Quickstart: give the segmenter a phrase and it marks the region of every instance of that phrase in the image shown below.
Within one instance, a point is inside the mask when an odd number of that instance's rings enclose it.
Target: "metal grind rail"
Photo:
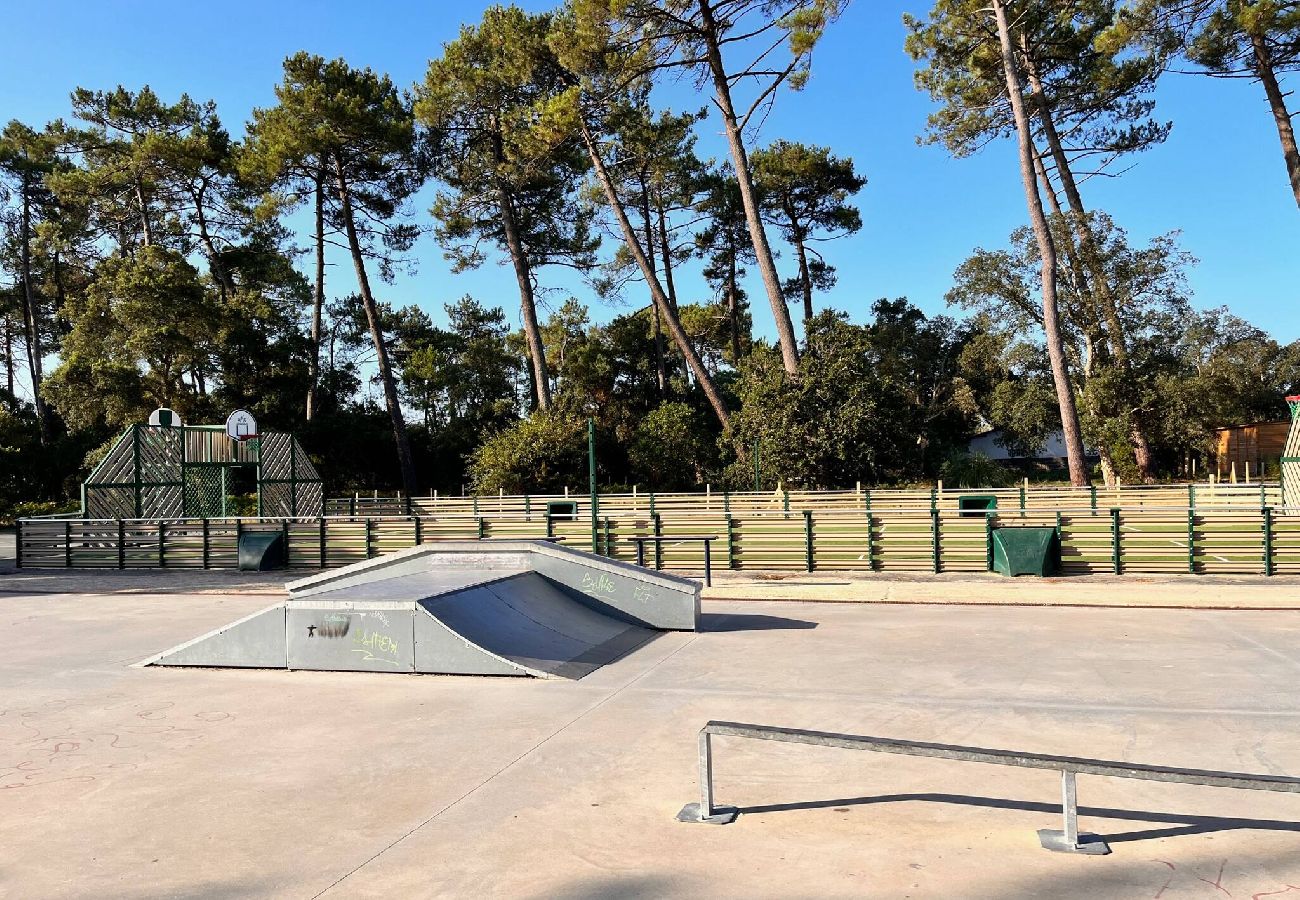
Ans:
[[[1041,845],[1049,850],[1097,855],[1110,853],[1109,847],[1099,835],[1078,832],[1076,776],[1082,774],[1249,790],[1261,790],[1300,793],[1300,778],[1296,777],[1181,768],[1085,758],[1021,752],[720,721],[709,721],[699,733],[700,802],[687,804],[678,815],[678,821],[693,823],[728,824],[740,814],[736,807],[719,806],[714,803],[711,738],[722,736],[945,759],[966,762],[1060,771],[1062,780],[1062,805],[1063,829],[1038,831]]]

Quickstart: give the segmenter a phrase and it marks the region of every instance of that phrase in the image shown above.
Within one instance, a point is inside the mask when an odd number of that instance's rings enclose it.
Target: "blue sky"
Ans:
[[[69,114],[68,94],[75,87],[151,86],[166,100],[187,92],[196,99],[213,99],[231,132],[240,134],[252,108],[271,104],[283,57],[302,49],[388,72],[398,84],[411,85],[463,22],[478,21],[485,2],[304,2],[231,0],[220,5],[167,2],[64,2],[45,0],[6,20],[5,53],[0,55],[0,117],[37,124]],[[912,86],[913,63],[903,51],[902,12],[926,13],[923,3],[859,0],[827,35],[817,52],[812,80],[802,94],[784,94],[763,128],[761,143],[780,138],[826,145],[852,158],[869,183],[858,199],[865,225],[860,232],[825,249],[840,273],[839,286],[818,300],[863,319],[877,297],[906,296],[929,313],[942,313],[953,270],[975,247],[998,248],[1026,218],[1013,143],[997,142],[972,159],[952,160],[942,148],[916,145],[931,103]],[[1184,247],[1200,260],[1190,279],[1198,306],[1226,306],[1287,342],[1299,338],[1300,217],[1289,191],[1275,130],[1258,85],[1171,74],[1159,88],[1157,115],[1175,123],[1168,143],[1141,156],[1124,176],[1085,184],[1085,203],[1110,212],[1137,242],[1177,228]],[[441,304],[467,293],[519,320],[512,274],[492,262],[477,272],[452,276],[430,236],[415,249],[416,274],[378,288],[383,298],[397,304],[418,303],[441,321]],[[547,301],[557,306],[570,290],[591,305],[597,320],[611,316],[576,281],[542,277],[562,288]],[[705,102],[687,83],[667,86],[661,96],[680,110]],[[349,265],[336,258],[329,274],[329,294],[342,295],[355,287]],[[700,128],[701,155],[725,154],[715,118]],[[773,332],[760,284],[749,285],[758,332]],[[701,279],[685,279],[686,299],[704,299],[707,290]],[[428,190],[415,203],[416,220],[427,223]],[[543,9],[552,4],[525,2],[527,9]]]

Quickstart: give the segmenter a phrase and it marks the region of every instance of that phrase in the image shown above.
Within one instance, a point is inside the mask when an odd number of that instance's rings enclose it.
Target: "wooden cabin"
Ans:
[[[1216,475],[1220,478],[1229,478],[1235,472],[1237,478],[1244,479],[1247,474],[1247,464],[1251,480],[1262,476],[1276,478],[1291,422],[1286,421],[1272,422],[1258,422],[1216,429],[1215,448]]]

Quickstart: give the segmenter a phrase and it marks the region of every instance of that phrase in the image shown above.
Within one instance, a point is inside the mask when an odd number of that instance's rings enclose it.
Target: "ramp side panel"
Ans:
[[[167,651],[152,659],[145,661],[142,665],[268,668],[284,668],[287,663],[285,637],[285,608],[283,604],[277,604]]]
[[[582,602],[607,615],[646,627],[664,630],[696,630],[699,613],[699,586],[676,578],[658,578],[652,573],[608,563],[596,557],[576,556],[569,557],[537,551],[532,559],[534,571],[578,594]]]
[[[543,671],[532,671],[494,655],[470,641],[450,630],[433,616],[421,605],[417,605],[414,617],[415,671],[428,674],[498,676],[547,676]]]
[[[315,606],[291,602],[286,613],[284,642],[287,648],[286,666],[292,669],[325,671],[414,672],[415,664],[412,609],[410,604],[386,604],[384,608],[372,603],[360,609],[346,604],[322,604]]]

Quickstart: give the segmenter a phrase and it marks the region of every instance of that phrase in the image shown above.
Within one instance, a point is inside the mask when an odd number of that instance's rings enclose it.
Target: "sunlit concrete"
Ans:
[[[1079,777],[1081,827],[1104,835],[1115,851],[1108,857],[1072,857],[1039,850],[1035,828],[1059,826],[1055,773],[721,739],[716,742],[717,797],[744,810],[733,826],[678,824],[673,815],[696,795],[695,732],[711,718],[1198,767],[1300,775],[1300,612],[913,606],[753,602],[705,603],[705,632],[664,635],[579,682],[333,673],[132,668],[142,658],[267,604],[260,595],[0,594],[0,896],[29,897],[622,897],[719,894],[767,897],[1248,897],[1300,886],[1300,796]]]

